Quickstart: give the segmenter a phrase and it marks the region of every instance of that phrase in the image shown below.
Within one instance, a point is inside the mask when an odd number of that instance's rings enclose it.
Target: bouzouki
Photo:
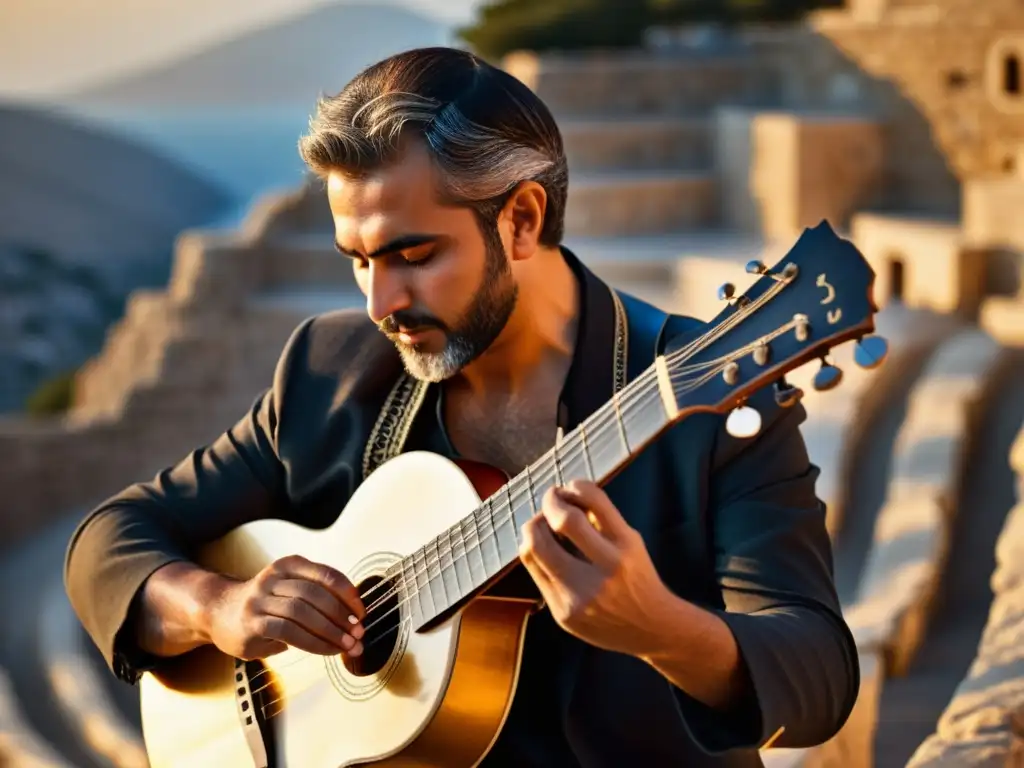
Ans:
[[[728,304],[696,337],[683,339],[657,357],[653,364],[519,475],[510,479],[495,469],[422,452],[404,453],[384,463],[360,485],[333,526],[319,532],[273,519],[246,524],[203,549],[197,561],[205,567],[245,579],[280,557],[295,553],[338,569],[356,585],[367,609],[363,655],[356,659],[319,656],[291,649],[261,661],[237,661],[208,646],[173,659],[141,678],[141,712],[146,748],[153,768],[328,768],[358,765],[472,767],[484,757],[500,733],[514,694],[528,619],[537,602],[500,596],[488,590],[518,564],[519,527],[533,515],[547,487],[577,477],[606,483],[662,432],[696,411],[728,414],[727,429],[737,437],[753,437],[760,428],[760,415],[745,402],[755,391],[775,383],[779,405],[792,405],[799,392],[784,384],[784,374],[819,357],[823,359],[814,386],[824,390],[838,383],[838,369],[826,363],[834,346],[856,339],[855,361],[867,368],[882,363],[887,344],[874,333],[873,271],[858,250],[824,223],[805,231],[787,255],[771,268],[752,261],[747,269],[759,277],[740,295],[728,283],[719,291]]]

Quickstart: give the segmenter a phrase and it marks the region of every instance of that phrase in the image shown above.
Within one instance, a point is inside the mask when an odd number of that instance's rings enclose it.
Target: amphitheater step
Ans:
[[[111,768],[148,768],[148,761],[138,724],[129,721],[112,695],[111,677],[98,652],[86,637],[66,595],[59,569],[55,578],[50,579],[43,594],[38,617],[38,645],[41,664],[61,716],[81,743]],[[120,683],[128,694],[133,691]]]
[[[713,227],[717,217],[716,181],[712,173],[654,170],[624,171],[578,174],[571,182],[565,222],[566,237],[599,237],[660,234]]]
[[[68,761],[48,744],[27,722],[13,688],[6,674],[0,669],[0,766],[7,768],[75,768],[74,764]]]
[[[39,643],[39,612],[54,574],[61,574],[65,548],[77,522],[77,516],[66,516],[19,544],[16,550],[7,549],[0,558],[0,614],[17,619],[0,623],[0,662],[7,671],[8,683],[20,709],[20,720],[27,730],[34,730],[39,738],[28,737],[37,746],[42,745],[41,758],[50,762],[30,762],[31,753],[22,764],[14,761],[11,765],[87,768],[110,768],[111,764],[92,752],[79,738],[77,733],[59,713],[60,709],[47,677]]]
[[[937,518],[939,529],[931,558],[937,570],[918,597],[907,596],[923,616],[910,619],[898,642],[892,645],[893,667],[880,696],[874,763],[879,767],[904,766],[918,746],[930,734],[972,660],[988,614],[991,595],[989,581],[994,565],[994,544],[1014,500],[1014,477],[1005,459],[1024,415],[1024,393],[1016,383],[1024,372],[1024,357],[1000,352],[984,334],[966,330],[943,344],[929,362],[920,386],[916,387],[905,427],[912,427],[914,446],[895,462],[895,477],[889,493],[900,488],[919,497],[941,484],[947,500]],[[952,451],[942,446],[953,411],[962,411],[956,449]],[[906,551],[899,566],[904,573],[917,567],[909,553],[922,548],[914,542],[895,540],[894,545]],[[904,534],[920,542],[931,536],[922,528]],[[892,594],[894,578],[889,579],[888,593]]]
[[[1004,345],[1018,347],[1024,347],[1024,297],[1005,297],[999,296],[986,299],[981,305],[979,323],[986,331]]]
[[[565,120],[560,124],[570,171],[570,184],[574,185],[577,174],[595,171],[674,169],[695,171],[709,169],[712,163],[713,143],[713,122],[706,116],[666,116],[662,117],[637,117],[597,119],[578,118]]]
[[[776,101],[778,87],[775,74],[752,58],[732,53],[725,55],[707,55],[679,53],[653,54],[649,52],[598,53],[591,56],[570,56],[522,54],[507,57],[503,63],[505,69],[524,82],[547,103],[558,119],[585,115],[589,116],[706,113],[720,105],[758,106],[769,100]]]

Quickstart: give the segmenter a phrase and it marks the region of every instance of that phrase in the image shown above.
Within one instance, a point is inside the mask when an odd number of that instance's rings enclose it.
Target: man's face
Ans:
[[[472,211],[437,203],[437,173],[425,148],[418,142],[409,142],[398,161],[360,180],[347,179],[339,173],[331,173],[326,183],[339,251],[352,259],[356,281],[367,299],[367,312],[383,333],[395,344],[409,373],[420,380],[439,381],[450,378],[486,350],[504,329],[516,303],[516,285],[498,234],[485,238]]]

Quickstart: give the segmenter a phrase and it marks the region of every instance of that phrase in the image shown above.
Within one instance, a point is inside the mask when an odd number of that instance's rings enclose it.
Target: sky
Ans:
[[[0,97],[38,99],[91,84],[178,57],[236,35],[340,0],[0,0]],[[374,2],[400,2],[409,7],[459,24],[470,19],[482,0],[370,0]]]

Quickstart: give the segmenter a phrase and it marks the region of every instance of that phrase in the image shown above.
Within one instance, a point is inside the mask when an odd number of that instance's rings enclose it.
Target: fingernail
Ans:
[[[360,625],[355,625],[350,631],[351,636],[359,640],[364,634],[364,628]]]
[[[340,644],[342,648],[346,650],[351,650],[355,642],[352,636],[347,634],[342,637]]]
[[[348,615],[348,620],[350,624],[355,625],[359,623],[359,620],[357,616],[353,614]]]
[[[358,656],[362,654],[363,650],[363,645],[357,642],[352,648],[349,652],[349,656]]]

